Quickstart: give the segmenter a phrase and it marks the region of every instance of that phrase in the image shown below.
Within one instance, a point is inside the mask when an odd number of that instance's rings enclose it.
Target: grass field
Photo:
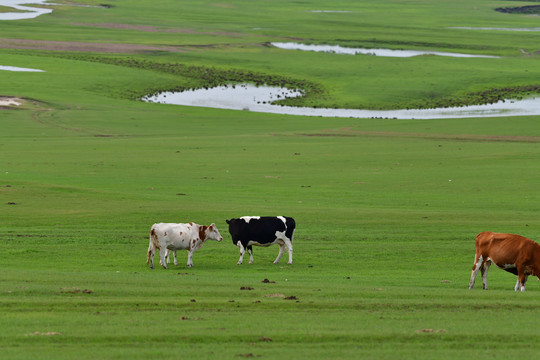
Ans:
[[[534,310],[540,303],[540,283],[531,277],[525,293],[514,293],[515,276],[493,267],[488,278],[490,291],[467,290],[473,260],[475,234],[487,230],[515,233],[540,241],[539,117],[518,117],[423,120],[313,118],[144,103],[135,98],[153,90],[196,87],[237,78],[277,79],[315,89],[299,104],[306,105],[391,109],[471,100],[478,91],[499,94],[506,88],[520,95],[520,87],[539,85],[537,32],[454,29],[461,27],[539,28],[539,17],[495,12],[493,8],[524,6],[534,2],[472,0],[444,1],[229,1],[225,2],[110,0],[111,7],[77,7],[61,1],[52,14],[29,20],[0,21],[0,65],[43,69],[43,73],[0,71],[0,96],[24,98],[22,106],[0,108],[0,345],[3,359],[132,359],[341,358],[406,359],[532,358],[538,355],[540,335]],[[225,219],[245,215],[283,215],[295,217],[294,264],[272,264],[279,248],[254,248],[255,264],[236,266],[239,254],[228,233]],[[149,228],[154,222],[216,223],[224,242],[208,242],[194,256],[194,268],[186,268],[187,253],[179,253],[179,265],[151,270],[146,263]],[[432,50],[502,56],[498,59],[461,59],[430,56],[402,59],[286,51],[266,46],[267,42],[288,40],[349,46]],[[84,0],[79,3],[96,5],[103,2]]]

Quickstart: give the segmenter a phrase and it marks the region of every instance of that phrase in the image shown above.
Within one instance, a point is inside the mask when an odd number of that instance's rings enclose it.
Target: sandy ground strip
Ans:
[[[21,49],[37,49],[42,50],[65,51],[97,52],[110,53],[131,53],[151,51],[185,52],[185,49],[177,46],[151,46],[135,44],[123,44],[101,43],[70,42],[62,41],[48,41],[38,40],[16,39],[0,38],[0,48]]]

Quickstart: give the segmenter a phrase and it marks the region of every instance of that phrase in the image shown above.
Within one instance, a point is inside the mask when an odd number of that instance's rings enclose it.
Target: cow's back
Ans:
[[[540,246],[532,240],[520,235],[503,233],[484,232],[477,235],[475,242],[476,244],[477,253],[485,258],[490,258],[494,263],[500,267],[509,264],[515,264],[519,259],[522,261],[527,261],[529,257],[536,253],[540,254]]]
[[[292,236],[295,228],[295,222],[293,218],[280,216],[278,217],[246,217],[228,220],[229,227],[229,231],[234,242],[239,241],[247,242],[248,241],[255,241],[263,243],[272,242],[276,239],[276,232],[284,232],[288,238],[292,240]]]
[[[157,236],[168,236],[173,233],[177,230],[180,231],[178,226],[182,226],[185,224],[169,223],[157,223],[159,224],[154,224],[152,227],[152,231],[154,231]]]
[[[185,249],[189,248],[190,240],[198,238],[198,225],[191,223],[160,223],[154,225],[152,229],[160,243],[160,246],[171,249]]]

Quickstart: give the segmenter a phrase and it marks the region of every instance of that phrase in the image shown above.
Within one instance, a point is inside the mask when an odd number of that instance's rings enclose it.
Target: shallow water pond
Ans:
[[[252,84],[237,84],[217,87],[208,89],[199,89],[180,92],[164,92],[157,95],[144,97],[142,101],[170,104],[208,107],[238,110],[246,110],[262,112],[267,112],[271,102],[286,98],[301,96],[304,94],[300,91],[268,86],[256,86]],[[276,107],[280,106],[272,105]]]
[[[333,53],[336,54],[355,55],[359,54],[370,55],[385,57],[410,57],[426,55],[432,55],[465,58],[499,58],[495,56],[479,55],[432,51],[410,50],[375,49],[359,48],[350,48],[337,45],[313,45],[289,42],[285,43],[279,42],[272,42],[271,45],[282,49]]]
[[[182,92],[165,92],[157,95],[144,97],[142,101],[158,103],[191,106],[197,106],[226,109],[293,115],[328,117],[371,118],[420,119],[430,119],[484,117],[518,116],[525,115],[540,115],[540,97],[521,100],[506,100],[493,104],[468,106],[451,108],[387,110],[341,109],[296,107],[275,105],[270,102],[286,97],[303,96],[301,91],[268,86],[257,86],[249,84],[222,86],[206,90],[202,89]]]

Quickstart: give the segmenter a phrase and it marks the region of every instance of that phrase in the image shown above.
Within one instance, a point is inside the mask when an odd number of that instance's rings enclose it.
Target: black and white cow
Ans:
[[[286,248],[289,254],[289,259],[288,264],[292,264],[292,253],[293,251],[292,242],[295,229],[295,222],[293,218],[281,216],[273,217],[247,216],[239,218],[234,218],[226,221],[229,225],[229,229],[233,242],[240,250],[240,257],[237,265],[242,264],[245,251],[246,248],[250,256],[250,260],[249,264],[253,263],[252,245],[261,246],[266,247],[277,243],[280,247],[278,255],[274,262],[276,265],[280,260]]]

